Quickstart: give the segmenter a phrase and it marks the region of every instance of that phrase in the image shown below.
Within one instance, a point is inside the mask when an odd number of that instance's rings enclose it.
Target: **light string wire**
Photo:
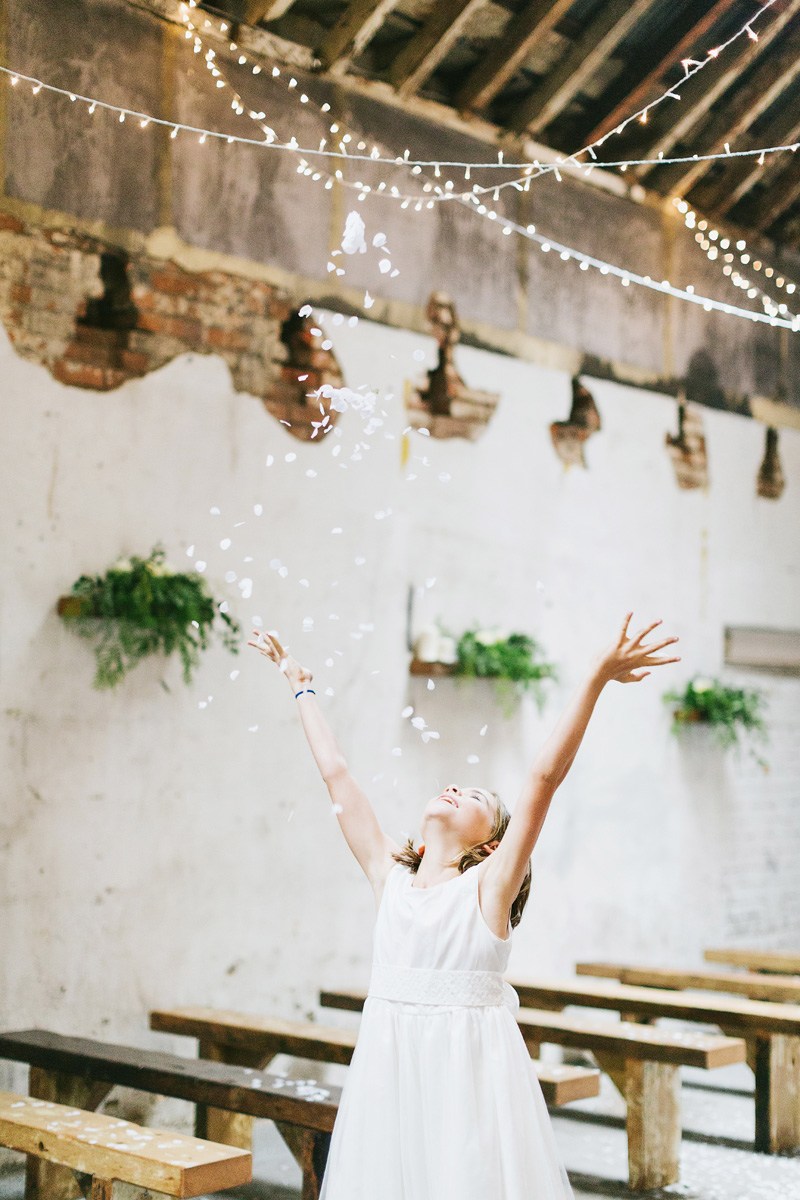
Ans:
[[[475,185],[462,195],[493,192],[511,186],[518,187],[539,174],[559,173],[559,168],[572,166],[583,172],[593,169],[626,168],[644,165],[676,165],[772,155],[800,150],[800,141],[748,149],[652,158],[627,158],[584,164],[574,161],[581,151],[550,163],[539,162],[509,163],[502,158],[498,161],[480,163],[444,160],[424,160],[401,156],[356,153],[326,148],[301,147],[294,138],[287,142],[280,142],[268,126],[259,126],[272,134],[263,139],[236,134],[230,134],[184,122],[178,122],[108,102],[48,83],[36,77],[0,64],[0,73],[10,78],[13,87],[20,82],[30,83],[35,96],[43,90],[87,105],[93,113],[96,109],[106,110],[120,117],[121,123],[128,118],[139,120],[142,128],[152,125],[227,143],[301,154],[308,158],[330,158],[355,163],[409,167],[481,170],[525,169],[526,173],[517,180],[506,180],[499,184]],[[440,199],[454,199],[460,194],[446,193]],[[327,112],[330,105],[323,105],[318,111]],[[234,95],[240,94],[226,81]]]
[[[735,264],[737,259],[742,267],[750,266],[752,271],[774,282],[774,286],[791,296],[797,289],[797,285],[778,269],[764,263],[750,248],[745,238],[728,236],[712,226],[711,222],[694,211],[686,200],[674,198],[673,204],[682,216],[687,229],[695,230],[694,239],[711,262],[719,262],[722,272],[733,285],[745,292],[750,300],[759,297],[767,313],[771,315],[786,315],[789,309],[784,302],[779,301],[749,275],[744,275]]]

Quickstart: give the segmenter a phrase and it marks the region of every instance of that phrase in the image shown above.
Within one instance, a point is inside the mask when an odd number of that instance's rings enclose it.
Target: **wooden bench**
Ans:
[[[94,1200],[130,1200],[152,1196],[195,1197],[247,1183],[252,1179],[252,1155],[245,1151],[162,1130],[147,1129],[128,1121],[14,1093],[0,1091],[0,1146],[70,1169],[82,1194]]]
[[[287,1021],[279,1018],[201,1007],[182,1007],[178,1009],[153,1011],[150,1016],[150,1029],[199,1039],[199,1055],[206,1059],[264,1068],[275,1055],[283,1054],[330,1063],[349,1064],[356,1042],[356,1030],[321,1026],[315,1023]],[[588,1068],[550,1064],[534,1061],[533,1065],[547,1103],[553,1107],[599,1095],[599,1071]],[[223,1112],[206,1112],[204,1124],[198,1123],[197,1129],[215,1140],[250,1148],[252,1119]],[[198,1108],[199,1122],[204,1116]]]
[[[543,1042],[590,1051],[619,1088],[627,1103],[629,1186],[636,1191],[662,1187],[678,1181],[681,1134],[680,1075],[681,1064],[710,1069],[745,1060],[745,1042],[719,1035],[656,1029],[651,1026],[589,1018],[572,1018],[560,1013],[521,1010],[516,1020],[530,1053],[536,1055]],[[321,991],[320,1005],[359,1011],[363,1006],[365,993],[349,991]]]
[[[747,1060],[755,1074],[756,1126],[755,1149],[766,1153],[793,1152],[800,1147],[800,1005],[674,991],[595,980],[560,982],[530,982],[513,984],[523,1005],[560,1009],[575,1006],[614,1010],[633,1020],[668,1018],[717,1026],[728,1036],[744,1038],[747,1044]]]
[[[114,1084],[273,1121],[303,1171],[302,1200],[317,1200],[341,1089],[333,1086],[319,1087],[307,1080],[293,1080],[248,1068],[67,1036],[34,1029],[0,1034],[0,1057],[30,1064],[29,1091],[31,1097],[93,1112],[106,1098]],[[73,1200],[79,1194],[72,1174],[61,1165],[28,1158],[25,1200]]]
[[[636,986],[657,987],[676,990],[701,990],[743,995],[749,998],[785,1003],[800,1003],[800,978],[773,976],[753,972],[737,971],[704,971],[671,969],[656,967],[643,967],[605,962],[577,963],[575,970],[578,975],[614,979],[622,983]]]
[[[765,951],[742,949],[711,948],[704,951],[704,957],[706,961],[719,963],[730,966],[740,967],[751,971],[795,975],[800,975],[800,951]]]

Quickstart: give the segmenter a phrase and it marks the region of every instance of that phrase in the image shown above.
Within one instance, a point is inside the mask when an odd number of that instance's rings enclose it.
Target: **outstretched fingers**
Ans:
[[[633,646],[640,644],[643,638],[660,624],[662,623],[663,619],[658,619],[645,627],[633,638],[631,640]]]
[[[628,634],[628,628],[633,614],[631,610],[626,615],[623,621],[618,644],[621,645],[627,640]]]

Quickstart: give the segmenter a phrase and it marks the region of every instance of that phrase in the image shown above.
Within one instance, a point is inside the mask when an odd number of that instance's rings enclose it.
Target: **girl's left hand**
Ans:
[[[629,612],[624,619],[618,640],[597,659],[597,668],[604,681],[615,680],[624,683],[641,681],[652,672],[643,668],[667,664],[680,661],[680,657],[657,656],[658,651],[679,640],[678,636],[672,636],[647,646],[644,640],[649,633],[663,622],[660,619],[643,628],[636,636],[629,636],[628,627],[633,613]]]

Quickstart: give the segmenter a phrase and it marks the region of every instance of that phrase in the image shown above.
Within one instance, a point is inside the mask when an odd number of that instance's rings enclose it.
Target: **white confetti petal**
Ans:
[[[308,588],[310,585],[309,580],[305,578],[301,578],[298,582],[301,587]]]
[[[383,232],[378,232],[373,236],[372,243],[373,247],[379,248],[385,245],[387,240],[386,234]]]
[[[468,756],[466,760],[468,764],[472,765],[476,764],[480,762],[479,756],[473,754]]]
[[[311,304],[307,304],[299,309],[298,316],[303,317],[310,316],[313,311]]]
[[[226,550],[230,547],[231,543],[231,538],[225,538],[220,541],[219,545],[222,550]]]
[[[365,291],[363,303],[365,309],[370,309],[374,304],[374,300],[370,295],[369,291]]]
[[[195,570],[201,573],[205,571],[207,565],[205,561],[199,560],[195,562]]]
[[[420,730],[424,729],[427,723],[421,716],[416,716],[411,719],[411,724],[415,729]]]
[[[210,514],[216,516],[220,515],[221,509],[215,506],[210,508]]]
[[[361,215],[354,210],[347,214],[344,232],[341,243],[341,248],[344,253],[350,255],[357,253],[365,253],[367,249],[365,238],[365,224]]]
[[[263,514],[263,506],[260,504],[254,504],[253,511],[256,516],[259,516]]]
[[[186,549],[186,553],[187,557],[193,557],[195,551],[195,547],[196,546],[192,545]]]
[[[401,715],[402,719],[407,719],[413,715],[414,710],[413,706],[407,706],[402,710]]]
[[[290,452],[284,456],[287,463],[290,463],[295,461],[297,457],[296,453]]]
[[[258,725],[256,725],[248,727],[248,731],[252,733],[257,732],[259,727]]]
[[[235,571],[231,570],[226,572],[224,578],[227,583],[233,582],[237,579],[237,575]]]
[[[402,749],[399,747],[394,747],[391,752],[393,756],[398,757],[402,756]]]
[[[390,259],[382,259],[379,263],[379,269],[382,274],[384,274],[390,271],[392,265]]]
[[[274,461],[274,456],[270,454],[267,456],[265,464],[268,467],[272,466]]]
[[[430,691],[434,690],[436,685],[433,680],[429,678],[427,681],[427,689]]]
[[[237,679],[240,673],[239,669],[235,669],[230,672],[229,678],[233,681]]]
[[[488,729],[488,725],[484,725],[480,730],[480,736],[484,737]]]

